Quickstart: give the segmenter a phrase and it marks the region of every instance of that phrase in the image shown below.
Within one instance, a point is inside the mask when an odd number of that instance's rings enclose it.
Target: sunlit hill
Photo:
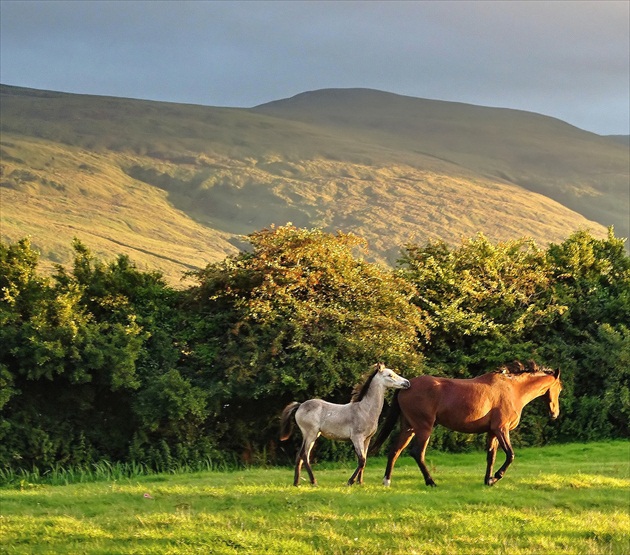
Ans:
[[[71,239],[78,238],[105,259],[125,252],[142,268],[161,270],[170,282],[177,283],[184,271],[205,266],[243,248],[242,235],[274,224],[351,231],[368,239],[370,259],[394,264],[404,243],[441,239],[454,244],[481,231],[494,241],[529,236],[541,244],[561,241],[578,228],[586,228],[599,237],[613,224],[618,236],[629,236],[629,150],[624,138],[599,136],[552,118],[527,112],[413,98],[365,89],[332,89],[311,92],[249,109],[221,108],[49,92],[2,85],[1,90],[1,239],[13,241],[28,235],[41,253],[44,267],[71,261]]]

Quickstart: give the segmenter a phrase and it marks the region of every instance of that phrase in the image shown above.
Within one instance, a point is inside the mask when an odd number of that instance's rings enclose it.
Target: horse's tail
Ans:
[[[292,417],[299,407],[301,403],[297,402],[292,402],[284,408],[281,416],[280,431],[280,440],[283,441],[288,439],[291,435],[293,431],[293,421]]]
[[[399,391],[396,391],[393,397],[392,402],[385,420],[376,438],[369,447],[369,454],[373,455],[380,449],[393,430],[399,418],[401,412],[398,400],[398,395]]]

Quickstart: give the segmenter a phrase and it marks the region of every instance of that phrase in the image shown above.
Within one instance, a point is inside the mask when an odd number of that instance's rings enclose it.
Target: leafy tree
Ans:
[[[74,241],[75,261],[70,271],[59,267],[51,278],[38,275],[38,255],[27,239],[8,245],[0,242],[0,466],[44,469],[53,464],[84,464],[99,459],[132,460],[165,470],[177,464],[243,456],[252,461],[277,459],[277,415],[286,403],[318,396],[345,403],[352,387],[375,361],[382,360],[409,377],[424,371],[458,377],[475,376],[514,359],[531,358],[562,371],[563,384],[561,425],[549,425],[542,402],[529,405],[514,440],[534,445],[556,438],[590,440],[613,436],[629,437],[630,403],[630,257],[611,229],[607,239],[596,239],[583,230],[544,251],[527,239],[492,244],[481,234],[453,248],[441,242],[407,246],[396,272],[364,261],[365,241],[353,235],[301,229],[289,225],[260,231],[249,236],[250,249],[192,274],[197,284],[180,292],[167,286],[158,272],[140,272],[126,255],[104,264],[81,243]],[[441,430],[433,436],[434,446],[459,449],[474,444],[474,438]],[[331,444],[321,456],[347,456],[348,448]]]
[[[194,384],[195,376],[186,375],[186,368],[180,365],[181,353],[176,340],[182,325],[183,313],[180,309],[181,294],[166,285],[160,273],[139,271],[127,256],[120,256],[113,262],[106,264],[95,258],[85,246],[75,240],[75,260],[72,273],[68,274],[60,267],[56,278],[61,284],[77,286],[82,290],[82,304],[100,321],[114,323],[132,320],[142,331],[143,341],[133,368],[138,382],[135,394],[128,397],[117,394],[109,406],[122,403],[132,426],[125,435],[126,445],[132,444],[127,456],[133,460],[166,469],[172,464],[194,462],[216,452],[205,437],[206,407],[206,392]]]
[[[628,326],[630,322],[630,260],[623,240],[614,236],[614,231],[610,227],[607,239],[597,239],[585,231],[576,232],[563,243],[549,246],[548,254],[552,269],[554,296],[569,309],[547,332],[544,338],[545,356],[567,370],[565,380],[568,390],[569,410],[562,423],[565,436],[574,439],[590,440],[614,435],[629,436],[630,406],[630,343]]]
[[[46,468],[54,463],[82,464],[95,459],[136,460],[154,466],[196,460],[214,451],[205,437],[205,393],[177,369],[180,354],[175,339],[180,323],[179,294],[167,287],[158,273],[139,272],[125,255],[107,265],[97,260],[83,244],[75,242],[75,260],[72,273],[59,267],[52,280],[37,276],[37,255],[27,240],[2,248],[0,281],[3,297],[0,307],[2,350],[0,361],[0,377],[3,381],[0,461],[6,465]]]
[[[3,295],[0,309],[2,350],[0,364],[11,394],[6,395],[2,413],[0,459],[7,462],[17,461],[24,466],[45,466],[57,462],[81,463],[90,458],[93,452],[123,455],[123,446],[115,440],[120,434],[115,426],[108,426],[106,413],[124,424],[128,422],[127,414],[110,414],[106,398],[138,388],[134,367],[141,343],[141,330],[133,320],[113,323],[96,321],[81,305],[82,288],[76,286],[58,287],[36,274],[38,256],[26,239],[14,245],[1,247],[0,282]]]
[[[623,240],[615,238],[611,228],[607,240],[594,239],[587,231],[577,232],[560,245],[551,245],[545,252],[527,239],[491,244],[482,234],[454,249],[441,242],[420,246],[408,246],[401,261],[402,274],[414,283],[420,293],[414,301],[428,313],[431,338],[425,352],[427,366],[433,371],[456,377],[469,377],[483,373],[513,359],[533,358],[549,366],[561,369],[563,382],[561,427],[548,425],[542,403],[533,403],[524,414],[522,422],[514,437],[524,443],[539,444],[561,434],[572,439],[591,439],[617,435],[628,436],[630,354],[627,325],[630,320],[630,264]],[[459,448],[471,441],[470,437],[442,431],[436,433],[436,444]]]
[[[549,301],[550,277],[545,253],[530,240],[524,239],[493,244],[480,233],[476,238],[463,242],[460,247],[452,249],[442,242],[429,243],[425,246],[407,245],[400,262],[401,274],[415,285],[419,294],[413,301],[429,315],[430,341],[425,351],[428,366],[439,372],[455,376],[468,377],[480,374],[515,359],[531,358],[536,346],[532,341],[534,330],[543,328],[565,310],[563,304]]]
[[[277,415],[286,402],[318,396],[346,403],[351,388],[373,363],[382,360],[408,374],[418,372],[421,362],[417,343],[426,332],[421,312],[408,302],[415,290],[409,283],[377,265],[368,263],[355,256],[357,250],[365,247],[364,241],[351,234],[330,234],[317,230],[303,230],[289,225],[260,231],[249,236],[252,249],[194,274],[199,285],[191,291],[190,303],[197,312],[196,329],[188,344],[191,362],[205,373],[206,387],[214,398],[213,413],[231,438],[230,447],[256,450],[277,435]]]

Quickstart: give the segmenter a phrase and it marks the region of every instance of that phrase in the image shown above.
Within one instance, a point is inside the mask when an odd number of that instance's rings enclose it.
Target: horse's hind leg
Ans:
[[[294,486],[298,486],[301,472],[302,464],[304,464],[310,479],[311,484],[317,485],[310,463],[310,453],[314,445],[316,438],[308,441],[305,436],[300,450],[296,458],[296,463],[294,477]]]
[[[303,459],[304,445],[303,443],[297,455],[294,476],[294,481],[293,485],[298,486],[300,478],[302,463],[303,465]]]
[[[493,485],[492,477],[493,467],[496,459],[496,455],[498,446],[498,440],[492,432],[488,432],[487,437],[486,447],[487,451],[487,466],[485,478],[485,485]]]
[[[401,430],[395,444],[393,444],[389,452],[387,464],[383,481],[384,486],[389,487],[391,483],[391,477],[393,469],[397,459],[401,453],[406,447],[414,436],[414,431],[404,419],[401,425]]]
[[[319,432],[315,437],[310,439],[307,441],[305,440],[303,452],[303,458],[304,464],[310,479],[311,485],[317,485],[317,482],[315,478],[311,467],[310,460],[310,454],[312,450],[316,440],[319,435]]]

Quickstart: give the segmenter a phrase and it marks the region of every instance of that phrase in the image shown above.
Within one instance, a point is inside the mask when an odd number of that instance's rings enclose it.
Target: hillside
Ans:
[[[606,136],[625,145],[630,146],[630,135],[608,135]]]
[[[628,236],[628,148],[619,142],[574,128],[558,120],[525,112],[419,99],[360,89],[315,91],[250,109],[219,108],[39,91],[2,85],[1,92],[1,231],[4,241],[31,235],[46,264],[69,262],[71,238],[78,237],[102,257],[127,252],[141,267],[161,270],[175,284],[185,270],[219,260],[242,247],[241,235],[277,223],[354,232],[369,240],[371,258],[393,264],[403,243],[438,238],[455,243],[480,231],[494,240],[530,236],[542,244],[562,240],[576,228],[587,227],[599,235],[614,224],[618,236]]]

